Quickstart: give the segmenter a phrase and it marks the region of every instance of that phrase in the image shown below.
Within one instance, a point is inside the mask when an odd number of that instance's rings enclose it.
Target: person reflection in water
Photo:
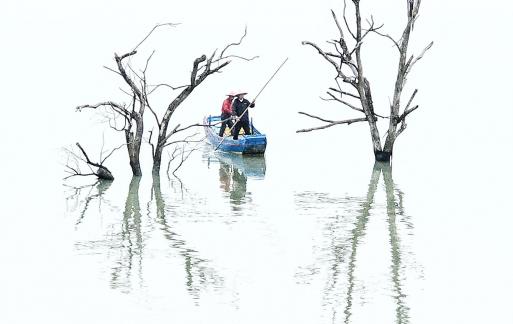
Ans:
[[[247,182],[247,178],[243,171],[238,169],[234,167],[232,175],[233,189],[230,194],[230,199],[231,197],[232,202],[239,203],[243,201],[243,199],[246,195]]]
[[[219,178],[220,182],[220,186],[222,190],[230,194],[230,198],[232,202],[238,204],[242,202],[246,195],[247,189],[247,177],[242,170],[238,169],[234,165],[230,165],[221,161],[220,160]]]
[[[220,163],[219,176],[221,187],[225,192],[230,192],[231,182],[230,171],[230,167],[228,164],[224,163]]]

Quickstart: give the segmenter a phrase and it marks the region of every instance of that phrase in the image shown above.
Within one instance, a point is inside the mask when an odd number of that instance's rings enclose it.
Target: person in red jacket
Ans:
[[[232,113],[232,103],[235,96],[235,92],[230,92],[227,96],[227,97],[223,102],[222,107],[221,118],[222,122],[219,134],[220,137],[223,137],[227,125],[230,129],[233,127],[233,123],[231,119]]]

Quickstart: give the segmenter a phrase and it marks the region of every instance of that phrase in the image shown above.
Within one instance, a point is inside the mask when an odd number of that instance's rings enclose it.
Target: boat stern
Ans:
[[[243,140],[243,147],[242,154],[249,154],[247,155],[256,154],[264,154],[266,149],[267,141],[266,136],[262,134],[258,134],[260,135],[256,135],[246,136]]]

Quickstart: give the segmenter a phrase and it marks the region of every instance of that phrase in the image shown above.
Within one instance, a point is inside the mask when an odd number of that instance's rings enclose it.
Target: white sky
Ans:
[[[103,65],[113,66],[112,54],[126,52],[141,40],[156,22],[181,22],[179,27],[167,30],[162,29],[145,43],[136,60],[141,63],[153,49],[157,50],[150,72],[155,81],[182,84],[187,78],[193,58],[239,38],[244,28],[248,25],[248,35],[237,54],[260,55],[260,59],[251,63],[235,62],[221,75],[212,77],[186,101],[180,112],[197,121],[207,112],[216,112],[223,93],[232,89],[245,88],[251,97],[286,56],[290,58],[286,67],[258,101],[265,109],[255,110],[254,115],[270,131],[279,128],[277,121],[290,120],[285,137],[292,135],[293,130],[316,123],[295,113],[301,110],[344,118],[353,115],[342,107],[321,102],[318,98],[331,85],[332,71],[312,49],[299,45],[303,39],[321,43],[337,34],[328,9],[342,10],[342,1],[226,1],[148,1],[143,5],[137,1],[94,1],[82,2],[60,1],[4,1],[0,22],[2,78],[3,107],[7,107],[7,134],[18,134],[17,141],[32,142],[33,136],[21,124],[29,123],[30,127],[51,136],[49,141],[60,148],[63,132],[74,142],[90,124],[82,125],[87,118],[73,112],[76,105],[110,99],[122,101],[123,97],[117,88],[123,84],[116,76],[103,69]],[[410,51],[417,54],[431,40],[435,41],[434,47],[416,67],[410,76],[405,97],[415,88],[421,89],[416,99],[422,109],[411,116],[408,129],[398,145],[407,145],[409,139],[419,140],[423,135],[434,131],[433,124],[446,141],[475,142],[482,148],[488,142],[498,151],[504,151],[498,143],[512,136],[509,125],[512,115],[508,79],[512,72],[510,31],[511,5],[506,1],[484,2],[476,1],[423,1],[420,18],[415,27]],[[394,50],[386,40],[374,37],[364,49],[366,70],[373,87],[373,96],[377,110],[386,113],[388,101],[391,96],[397,61]],[[385,22],[385,30],[397,36],[404,21],[404,1],[375,1],[362,1],[364,12],[372,11],[377,22]],[[349,128],[340,127],[337,132],[354,135],[368,132],[364,124]],[[430,143],[430,137],[423,137],[421,142],[442,148],[439,143]],[[163,106],[169,99],[167,95],[154,99]],[[300,137],[314,139],[324,135],[314,134]],[[19,145],[12,142],[11,150],[17,150]]]

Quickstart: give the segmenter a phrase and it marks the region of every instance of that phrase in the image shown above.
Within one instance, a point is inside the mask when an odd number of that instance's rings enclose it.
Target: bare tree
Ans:
[[[365,117],[334,121],[303,112],[299,113],[324,122],[322,126],[298,130],[297,132],[306,132],[323,129],[337,125],[364,122],[369,124],[375,159],[379,161],[390,161],[396,139],[406,129],[406,117],[418,108],[418,105],[411,106],[417,92],[416,88],[405,107],[401,111],[401,97],[407,77],[415,63],[417,63],[431,47],[433,42],[429,43],[419,55],[408,55],[408,48],[410,36],[415,22],[418,17],[421,0],[406,0],[407,8],[407,22],[400,39],[396,40],[391,36],[380,31],[384,25],[376,25],[372,16],[368,21],[366,29],[362,24],[360,5],[360,0],[351,0],[354,6],[354,26],[351,25],[346,13],[347,5],[345,0],[343,14],[344,26],[340,23],[335,13],[331,12],[339,33],[338,39],[327,42],[334,47],[334,52],[324,50],[316,44],[305,40],[302,45],[308,45],[316,49],[323,58],[332,65],[336,72],[335,81],[337,87],[330,87],[326,94],[330,97],[323,99],[338,102],[357,112],[362,113]],[[361,51],[370,33],[389,39],[397,50],[399,54],[399,64],[389,116],[383,116],[375,113],[370,84],[364,73]],[[381,139],[377,125],[378,118],[389,119],[389,125],[384,146],[382,146]]]
[[[93,105],[86,104],[76,107],[77,112],[87,108],[91,109],[104,108],[110,113],[108,117],[110,127],[116,131],[124,132],[129,158],[130,165],[134,176],[141,176],[142,174],[140,163],[140,151],[144,129],[144,113],[148,103],[147,92],[145,91],[146,83],[146,72],[150,60],[154,52],[147,58],[146,65],[142,71],[142,76],[136,72],[129,62],[124,62],[137,54],[137,50],[142,43],[158,28],[164,26],[169,26],[173,27],[178,24],[166,23],[163,24],[158,24],[136,45],[132,51],[121,55],[114,53],[114,58],[117,70],[106,67],[105,68],[120,76],[129,88],[129,91],[121,90],[126,94],[130,96],[131,100],[130,104],[110,101],[101,102]],[[122,123],[117,122],[120,116],[122,120]]]
[[[130,165],[134,176],[141,176],[140,151],[144,133],[144,114],[147,108],[155,118],[159,130],[156,144],[151,143],[152,131],[148,140],[152,147],[153,167],[154,174],[159,172],[164,147],[183,141],[169,141],[172,135],[189,129],[199,124],[182,127],[178,124],[172,131],[168,133],[168,127],[171,117],[178,107],[193,91],[199,85],[210,75],[218,72],[230,63],[230,58],[238,58],[246,60],[251,60],[255,58],[246,58],[236,55],[226,55],[227,50],[232,46],[239,45],[245,36],[246,32],[239,42],[227,45],[218,55],[216,50],[209,57],[202,55],[194,60],[189,82],[181,86],[174,86],[164,83],[152,85],[147,81],[147,72],[151,58],[155,52],[150,54],[142,70],[136,71],[130,63],[130,58],[137,54],[137,50],[159,26],[176,26],[176,24],[167,23],[156,25],[133,50],[122,55],[115,54],[116,69],[105,67],[111,71],[120,76],[129,89],[123,92],[131,98],[130,103],[120,103],[112,101],[106,101],[91,105],[89,104],[78,106],[76,110],[104,108],[108,115],[109,126],[113,129],[124,133],[129,156]],[[163,116],[159,118],[156,111],[150,103],[149,96],[158,89],[163,87],[181,91],[169,104]]]

